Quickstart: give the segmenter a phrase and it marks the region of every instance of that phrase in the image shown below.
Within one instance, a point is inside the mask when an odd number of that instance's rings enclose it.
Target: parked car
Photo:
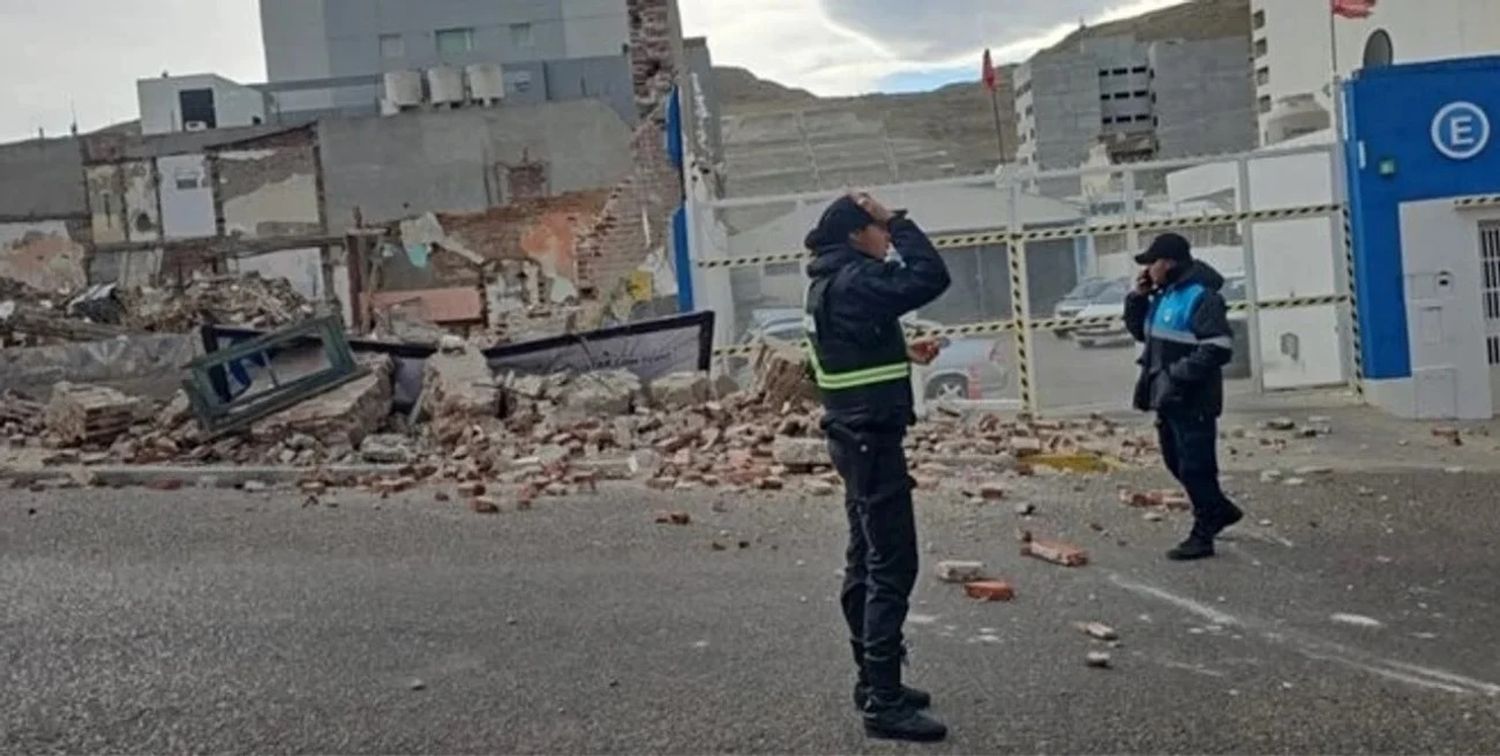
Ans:
[[[968,337],[948,340],[934,364],[918,368],[926,399],[1000,399],[1009,387],[1010,374],[1003,361],[1006,351],[1001,340]],[[767,342],[799,344],[807,337],[802,312],[795,310],[762,310],[752,313],[751,326],[740,342],[745,345]],[[934,331],[943,327],[939,324],[909,317],[905,322],[910,331]],[[748,360],[741,359],[731,363],[731,369],[737,377],[748,368]]]
[[[1228,317],[1235,342],[1233,359],[1225,369],[1225,377],[1236,378],[1248,377],[1250,373],[1248,326],[1248,316],[1244,311],[1231,311]],[[1121,320],[1106,324],[1079,327],[1074,334],[1076,343],[1083,348],[1127,345],[1134,342]],[[1125,298],[1134,284],[1130,279],[1113,280],[1087,307],[1081,311],[1078,317],[1123,316]],[[1246,300],[1246,281],[1244,275],[1228,275],[1221,293],[1229,305]]]
[[[1091,302],[1113,283],[1112,279],[1095,277],[1083,279],[1054,307],[1053,316],[1057,318],[1071,318],[1078,317]],[[1074,329],[1063,327],[1055,329],[1053,333],[1060,338],[1067,338]]]

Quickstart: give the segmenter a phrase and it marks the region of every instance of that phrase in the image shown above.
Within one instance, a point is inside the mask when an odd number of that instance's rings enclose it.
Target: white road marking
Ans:
[[[1379,628],[1384,627],[1383,623],[1378,620],[1367,616],[1344,613],[1336,613],[1330,616],[1330,620],[1334,622],[1368,628]]]
[[[1423,666],[1381,657],[1372,653],[1297,631],[1277,627],[1271,623],[1248,617],[1236,617],[1188,597],[1178,595],[1161,588],[1131,580],[1117,574],[1109,574],[1110,581],[1123,589],[1160,600],[1223,626],[1241,626],[1259,633],[1266,641],[1289,645],[1308,658],[1340,664],[1388,679],[1419,687],[1463,695],[1479,694],[1492,697],[1500,697],[1500,685],[1437,668]]]

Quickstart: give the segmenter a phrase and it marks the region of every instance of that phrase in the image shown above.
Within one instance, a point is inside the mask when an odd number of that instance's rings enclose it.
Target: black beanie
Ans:
[[[843,196],[831,203],[823,213],[817,225],[806,237],[805,246],[814,253],[824,248],[846,243],[850,235],[875,223],[875,219],[850,196]]]

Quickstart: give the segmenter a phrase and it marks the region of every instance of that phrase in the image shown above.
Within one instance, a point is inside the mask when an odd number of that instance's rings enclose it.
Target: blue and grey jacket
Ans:
[[[1139,410],[1216,417],[1223,412],[1223,367],[1231,361],[1234,341],[1227,315],[1227,305],[1220,292],[1225,282],[1225,278],[1210,266],[1195,260],[1164,288],[1150,295],[1132,292],[1125,301],[1125,325],[1135,339],[1146,345],[1138,361],[1142,371],[1134,392],[1134,406]]]

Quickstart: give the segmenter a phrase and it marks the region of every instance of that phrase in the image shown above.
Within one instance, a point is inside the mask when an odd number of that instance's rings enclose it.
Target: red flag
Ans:
[[[998,85],[997,74],[992,58],[991,51],[987,48],[984,52],[982,70],[982,80],[986,88],[992,92],[996,91]]]
[[[1352,19],[1361,19],[1370,17],[1374,11],[1377,0],[1330,0],[1332,13],[1337,16]]]

